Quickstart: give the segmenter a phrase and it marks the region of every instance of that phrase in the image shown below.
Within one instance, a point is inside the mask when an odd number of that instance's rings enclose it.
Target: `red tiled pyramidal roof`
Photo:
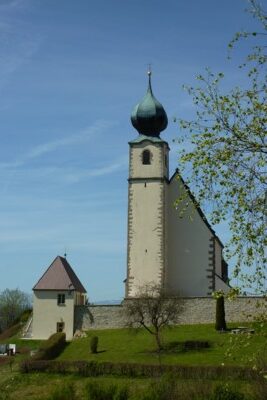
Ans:
[[[86,290],[80,281],[72,268],[66,259],[58,255],[37,283],[33,288],[33,290],[75,290],[82,293],[86,293]]]

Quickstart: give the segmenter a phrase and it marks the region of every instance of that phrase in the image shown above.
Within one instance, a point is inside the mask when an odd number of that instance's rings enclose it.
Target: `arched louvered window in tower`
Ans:
[[[149,150],[144,150],[142,154],[142,162],[144,165],[148,165],[151,164],[151,154]]]

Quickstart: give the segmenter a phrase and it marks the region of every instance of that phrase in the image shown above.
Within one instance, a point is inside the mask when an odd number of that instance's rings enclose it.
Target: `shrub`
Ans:
[[[119,387],[113,398],[113,400],[128,400],[129,398],[129,391],[127,387],[125,386],[121,387]]]
[[[195,385],[189,385],[180,381],[176,379],[175,375],[167,374],[159,380],[152,382],[149,388],[141,396],[140,400],[246,400],[243,394],[228,386],[222,384],[215,387],[215,390],[212,391],[210,383],[206,384],[199,382]]]
[[[59,332],[50,336],[49,339],[42,343],[39,350],[33,357],[34,360],[50,360],[55,358],[62,352],[65,347],[66,343],[66,336],[64,332]]]
[[[29,310],[26,310],[21,314],[20,318],[20,322],[22,323],[26,323],[32,314],[33,310],[31,309],[27,309]]]
[[[116,392],[117,388],[115,385],[103,386],[96,382],[90,382],[87,386],[87,390],[89,397],[90,400],[113,400]]]
[[[6,357],[8,356],[4,357],[0,357],[0,366],[10,363],[9,362],[10,357]]]
[[[2,388],[1,387],[0,396],[0,400],[8,400],[10,399],[10,395],[8,391]]]
[[[186,351],[189,350],[202,350],[200,349],[210,348],[210,345],[208,341],[192,340],[190,341],[186,341],[184,342],[184,346]]]
[[[236,389],[229,387],[229,385],[228,384],[222,385],[224,384],[219,384],[221,385],[216,386],[213,393],[210,398],[210,400],[245,400],[245,396],[241,393],[236,390]]]
[[[91,353],[95,354],[97,353],[98,343],[98,338],[97,336],[93,336],[91,339],[90,344]]]
[[[35,360],[29,359],[31,360],[24,360],[20,365],[21,372],[26,373],[35,371],[39,372],[60,373],[75,373],[80,376],[91,377],[95,377],[105,375],[109,375],[133,377],[142,377],[155,378],[160,377],[164,373],[173,373],[178,379],[223,379],[256,379],[258,376],[257,372],[252,370],[251,368],[230,366],[229,367],[195,366],[165,365],[154,365],[127,363],[123,363],[76,361]]]
[[[48,398],[48,400],[74,400],[75,398],[75,392],[73,384],[69,383],[70,384],[65,384],[56,388]]]
[[[254,387],[254,395],[253,399],[258,400],[266,400],[267,386],[267,380],[265,379],[259,379]]]
[[[220,296],[216,298],[216,320],[215,329],[219,331],[223,330],[224,332],[226,329],[225,313],[224,302],[224,296]]]
[[[176,399],[176,385],[174,376],[170,375],[165,375],[158,381],[152,382],[150,386],[141,399],[142,400],[169,400]]]
[[[175,341],[167,343],[164,347],[165,352],[175,353],[179,353],[194,350],[192,351],[200,350],[208,348],[210,348],[210,343],[207,341],[193,340],[189,340],[191,341]]]
[[[17,347],[17,348],[16,352],[20,354],[29,354],[31,350],[29,347],[25,346],[26,347]]]
[[[68,361],[64,361],[42,360],[25,360],[20,363],[20,372],[22,373],[41,372],[45,372],[63,374],[73,372],[73,363]]]

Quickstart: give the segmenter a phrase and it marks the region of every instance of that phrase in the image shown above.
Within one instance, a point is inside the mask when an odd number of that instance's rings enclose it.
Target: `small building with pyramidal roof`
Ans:
[[[86,305],[86,290],[70,265],[66,259],[58,255],[33,288],[33,311],[32,334],[32,339],[46,339],[56,332],[66,332],[66,340],[72,340],[74,332],[74,324],[75,306]]]

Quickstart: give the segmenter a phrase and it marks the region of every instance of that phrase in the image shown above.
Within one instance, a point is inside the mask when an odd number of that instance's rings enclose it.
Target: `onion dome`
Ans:
[[[155,137],[159,137],[161,131],[165,130],[168,123],[168,119],[165,111],[163,107],[159,101],[155,98],[152,91],[151,82],[151,72],[149,69],[148,74],[149,79],[147,92],[141,101],[134,108],[131,115],[131,121],[133,126],[139,133],[143,135]]]

